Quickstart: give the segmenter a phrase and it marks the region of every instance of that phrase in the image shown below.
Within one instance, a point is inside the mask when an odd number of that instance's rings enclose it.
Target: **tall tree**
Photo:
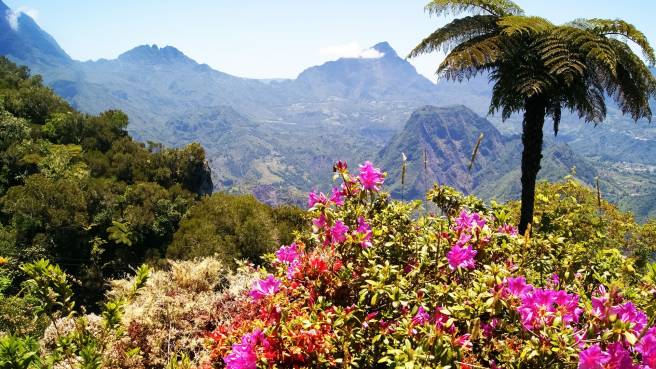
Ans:
[[[434,0],[425,7],[432,16],[449,15],[460,16],[428,36],[410,53],[409,58],[442,49],[447,55],[436,72],[439,76],[460,82],[481,73],[488,73],[493,89],[489,114],[501,111],[502,119],[506,120],[514,113],[523,113],[523,133],[521,217],[518,230],[524,235],[533,218],[535,185],[542,155],[543,128],[546,117],[553,119],[554,134],[557,134],[563,108],[575,113],[587,122],[600,123],[605,119],[607,111],[606,97],[612,97],[624,115],[628,114],[636,121],[642,117],[651,120],[650,97],[656,95],[656,81],[646,63],[632,51],[629,42],[635,45],[642,51],[645,61],[652,66],[656,61],[656,57],[644,34],[625,21],[602,19],[578,19],[562,25],[555,25],[543,18],[526,15],[518,5],[508,0]]]

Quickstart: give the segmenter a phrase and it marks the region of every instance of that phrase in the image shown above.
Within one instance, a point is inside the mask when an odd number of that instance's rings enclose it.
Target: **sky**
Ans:
[[[111,59],[136,46],[146,44],[169,45],[177,48],[200,63],[205,63],[218,70],[237,76],[255,78],[295,78],[305,68],[342,57],[369,56],[368,48],[381,41],[388,41],[400,56],[405,56],[423,38],[449,20],[445,18],[430,17],[423,9],[428,0],[140,0],[3,0],[9,7],[32,16],[42,28],[53,36],[70,56],[79,60]],[[656,42],[656,23],[652,20],[656,11],[656,0],[515,0],[528,14],[543,16],[556,23],[563,23],[576,18],[620,18],[635,24],[652,42]],[[409,60],[421,73],[435,81],[434,71],[443,56],[436,53]]]

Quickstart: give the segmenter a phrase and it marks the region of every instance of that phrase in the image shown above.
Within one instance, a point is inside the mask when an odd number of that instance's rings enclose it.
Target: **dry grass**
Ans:
[[[209,352],[206,348],[204,334],[207,330],[226,323],[227,315],[219,315],[221,310],[216,307],[229,308],[244,299],[246,290],[252,283],[256,276],[255,271],[242,269],[237,272],[231,272],[216,259],[211,257],[193,261],[170,261],[168,270],[154,271],[142,289],[128,303],[125,308],[118,334],[109,339],[103,335],[106,345],[103,360],[105,368],[130,369],[164,368],[179,355],[185,355],[190,358],[192,367],[208,358]],[[111,289],[108,293],[108,299],[121,299],[129,296],[135,278],[111,281]],[[49,327],[42,341],[42,346],[46,352],[53,347],[57,334],[54,327]],[[75,328],[75,321],[62,320],[58,322],[59,331],[69,331]],[[96,316],[86,316],[86,320],[96,323]],[[90,324],[89,329],[93,329],[94,324]],[[94,335],[98,338],[102,335]]]

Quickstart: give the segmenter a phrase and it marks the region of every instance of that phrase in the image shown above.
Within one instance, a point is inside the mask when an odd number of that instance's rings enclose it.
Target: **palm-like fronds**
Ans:
[[[524,109],[526,99],[538,95],[544,97],[547,105],[547,114],[553,118],[555,132],[563,109],[577,112],[586,121],[600,123],[606,116],[605,96],[613,98],[624,113],[636,120],[642,118],[652,119],[648,99],[656,94],[656,81],[648,67],[631,49],[626,42],[633,42],[641,49],[648,63],[656,63],[655,53],[644,35],[632,25],[622,20],[592,19],[578,19],[564,25],[555,25],[543,18],[523,15],[523,11],[515,3],[505,0],[434,0],[425,7],[429,12],[436,15],[470,13],[476,14],[456,19],[429,35],[410,53],[409,58],[439,50],[449,53],[436,71],[440,76],[459,81],[487,71],[494,84],[490,112],[501,111],[503,119]]]
[[[489,113],[500,111],[504,121],[514,113],[524,112],[522,141],[524,145],[522,157],[522,205],[519,228],[521,234],[530,228],[533,214],[535,181],[540,168],[543,128],[545,117],[552,117],[554,124],[554,133],[557,134],[563,108],[576,113],[585,121],[597,124],[604,120],[607,113],[606,98],[611,97],[618,105],[621,111],[636,120],[643,118],[651,119],[650,98],[656,96],[656,80],[647,66],[626,44],[631,41],[641,49],[646,61],[652,65],[656,63],[656,55],[643,33],[630,24],[621,20],[593,19],[579,19],[564,25],[555,25],[544,18],[525,16],[521,8],[510,0],[434,0],[426,6],[427,11],[435,15],[470,13],[468,16],[456,19],[429,35],[410,53],[410,57],[438,50],[448,53],[436,72],[440,76],[459,81],[487,71],[493,86]]]
[[[507,0],[434,0],[425,7],[430,14],[438,16],[445,15],[458,15],[463,13],[486,14],[497,16],[518,15],[523,14],[523,10],[518,5],[511,1]]]

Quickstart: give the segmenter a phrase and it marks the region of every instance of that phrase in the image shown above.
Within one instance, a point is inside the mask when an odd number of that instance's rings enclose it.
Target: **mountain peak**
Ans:
[[[176,64],[180,63],[187,64],[195,64],[197,63],[176,48],[171,46],[159,47],[155,44],[151,45],[140,45],[120,55],[118,59],[122,61],[136,63],[155,65],[166,64]]]
[[[71,61],[69,56],[62,50],[54,39],[39,27],[37,23],[28,15],[24,12],[12,10],[0,0],[0,54],[11,57],[22,64],[29,64],[33,69],[38,71],[38,65],[53,65],[67,63]]]
[[[396,52],[391,46],[388,42],[384,41],[385,42],[380,42],[373,46],[372,48],[388,57],[393,56],[398,56]]]

